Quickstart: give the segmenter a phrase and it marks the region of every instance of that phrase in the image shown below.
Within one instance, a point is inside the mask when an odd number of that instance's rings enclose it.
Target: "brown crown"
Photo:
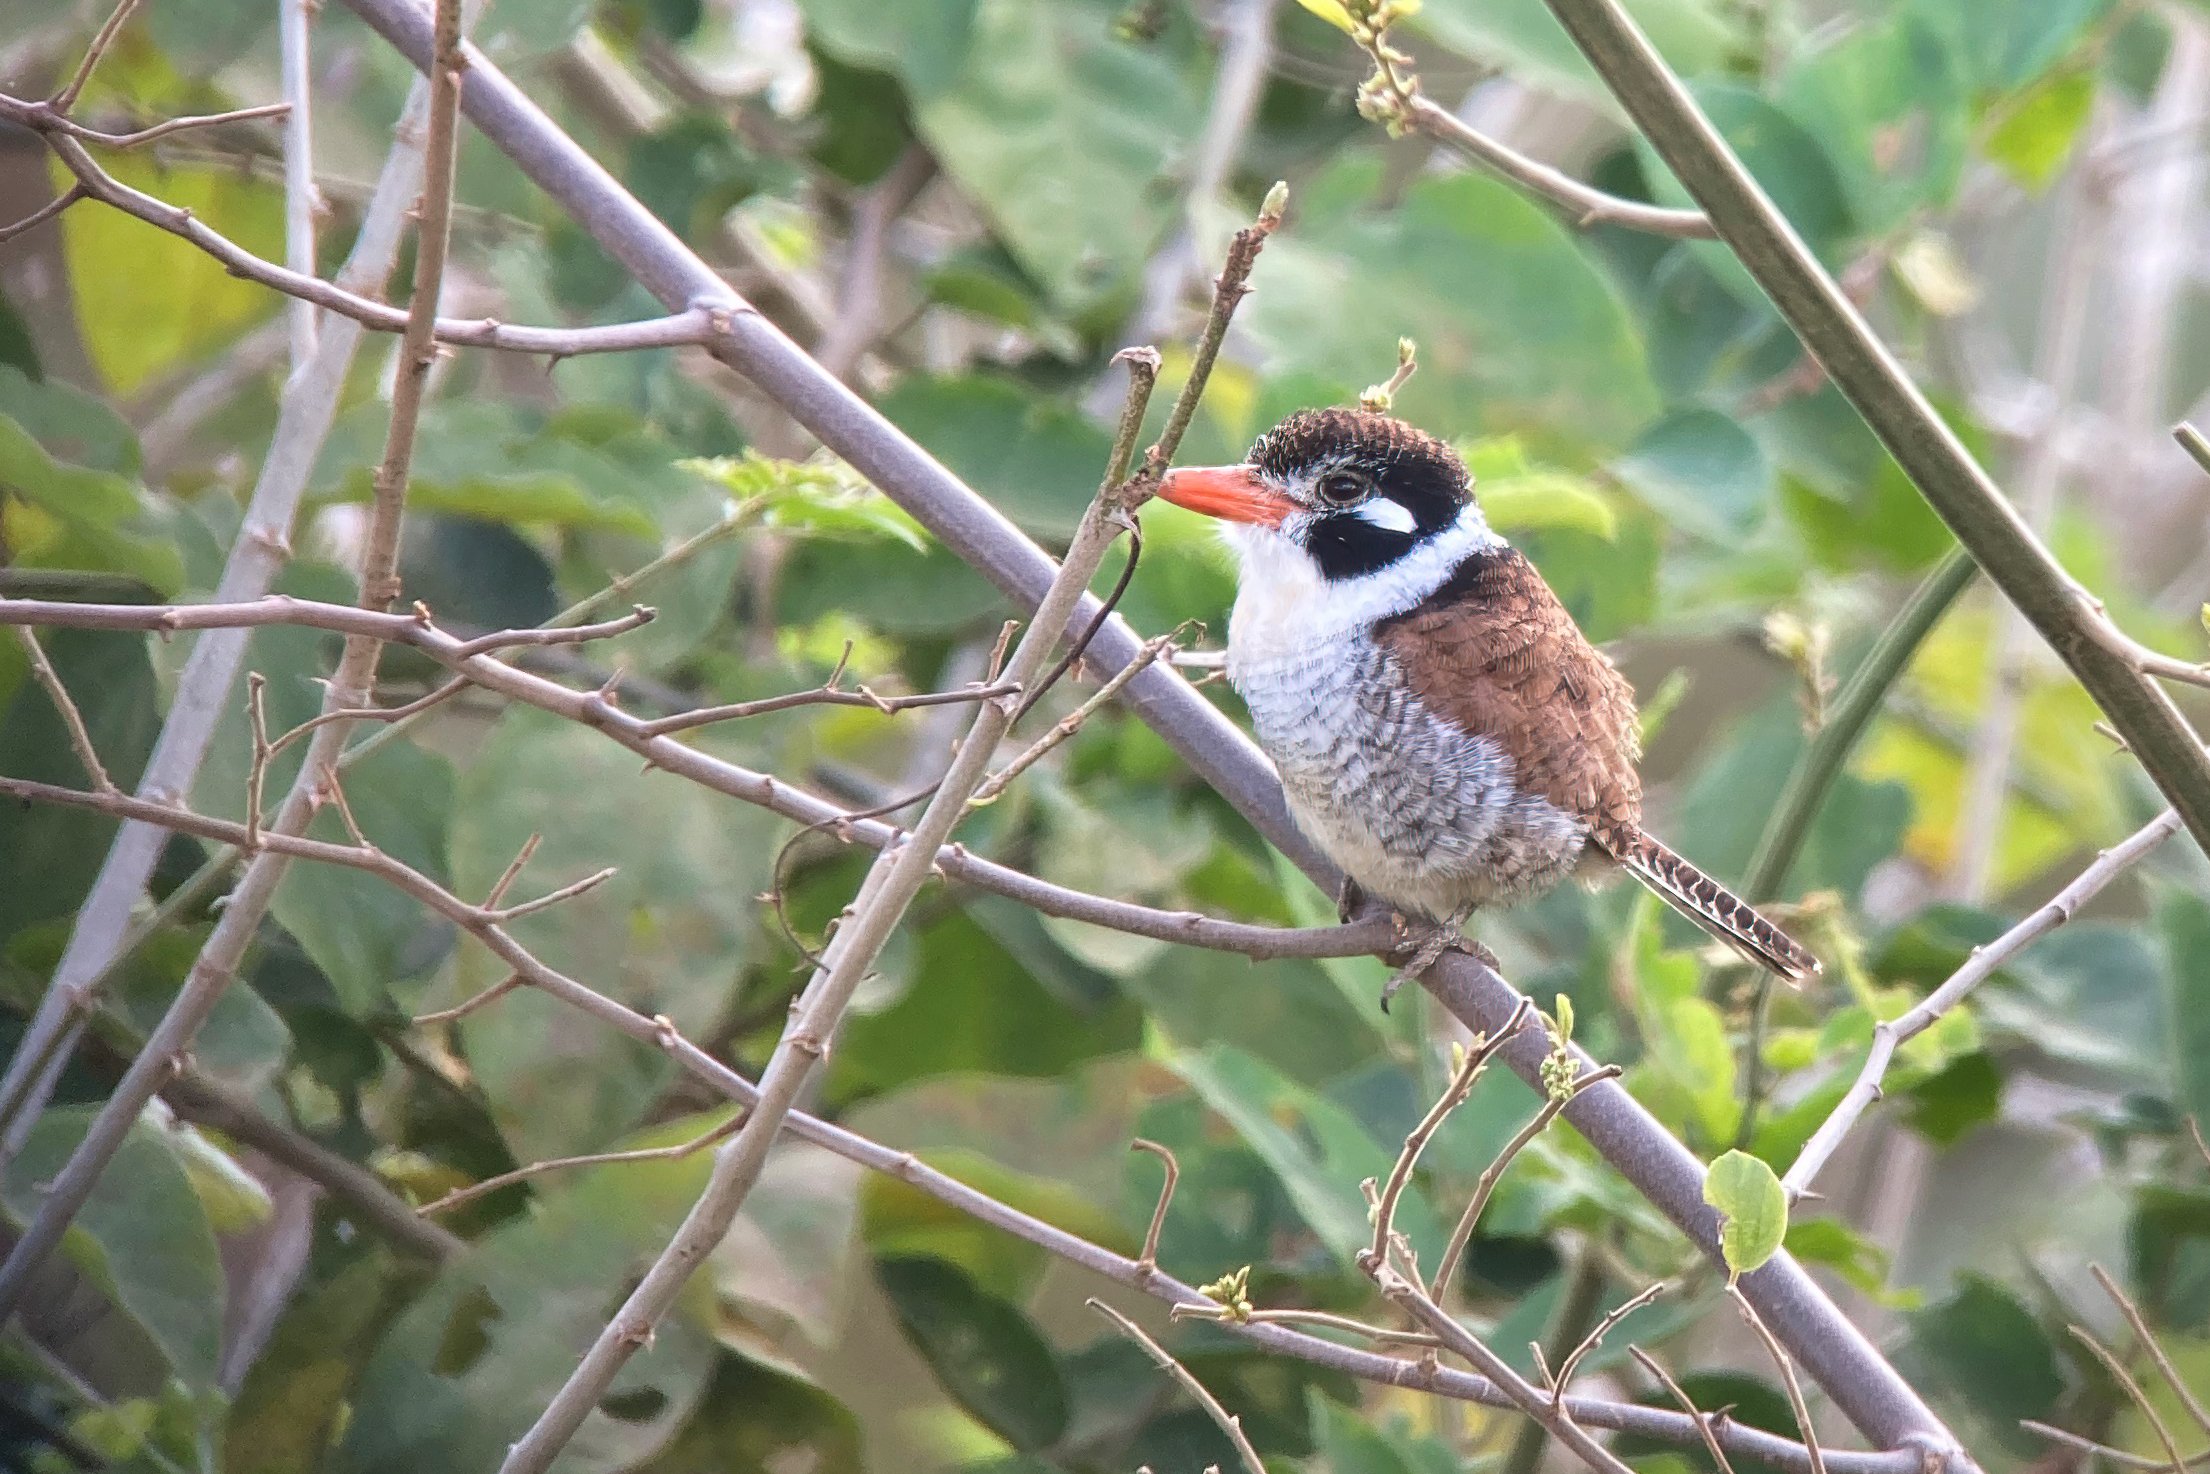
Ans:
[[[1464,501],[1471,493],[1472,479],[1461,458],[1446,442],[1406,422],[1383,413],[1359,409],[1329,408],[1295,412],[1257,439],[1248,460],[1271,477],[1286,479],[1292,471],[1347,453],[1378,474],[1400,468],[1422,474],[1417,478]]]

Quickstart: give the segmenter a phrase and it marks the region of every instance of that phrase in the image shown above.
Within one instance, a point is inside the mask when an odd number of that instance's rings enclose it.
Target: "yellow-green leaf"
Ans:
[[[1353,32],[1353,18],[1341,0],[1298,0],[1299,4],[1306,10],[1347,34]]]
[[[1708,1170],[1703,1190],[1704,1200],[1720,1212],[1722,1253],[1731,1279],[1759,1268],[1779,1250],[1786,1236],[1788,1214],[1786,1196],[1777,1176],[1765,1161],[1739,1150],[1731,1150],[1714,1161]]]

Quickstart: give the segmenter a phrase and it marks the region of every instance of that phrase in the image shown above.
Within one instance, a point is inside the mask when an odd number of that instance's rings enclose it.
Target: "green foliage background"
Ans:
[[[1805,741],[1804,676],[1760,639],[1775,610],[1815,633],[1842,674],[1950,540],[1721,248],[1563,223],[1550,208],[1357,120],[1360,57],[1314,14],[1276,6],[1274,66],[1221,198],[1186,199],[1225,8],[1192,0],[500,1],[481,41],[642,198],[805,341],[837,309],[855,199],[913,148],[937,171],[890,236],[885,307],[857,383],[881,410],[1040,539],[1063,539],[1098,480],[1121,347],[1151,260],[1184,228],[1206,262],[1277,176],[1293,193],[1184,456],[1226,460],[1287,409],[1351,399],[1419,341],[1403,414],[1464,442],[1491,513],[1633,676],[1650,711],[1653,828],[1718,876],[1738,876]],[[987,895],[932,890],[860,999],[811,1107],[1072,1231],[1133,1253],[1158,1189],[1136,1135],[1171,1146],[1184,1169],[1160,1259],[1192,1282],[1250,1265],[1256,1301],[1378,1315],[1351,1258],[1369,1230],[1360,1193],[1446,1078],[1445,1026],[1422,1005],[1380,1014],[1376,961],[1250,963],[1043,918]],[[703,1182],[703,1158],[555,1174],[454,1215],[468,1252],[432,1270],[214,1133],[148,1118],[71,1236],[66,1293],[0,1348],[6,1392],[128,1470],[485,1470],[548,1397]],[[2154,1452],[2150,1430],[2062,1327],[2110,1320],[2085,1266],[2120,1272],[2188,1374],[2210,1381],[2210,1188],[2180,1123],[2210,1105],[2210,870],[2180,841],[1903,1053],[1875,1122],[1787,1236],[1994,1469],[2034,1460],[2033,1417]],[[971,676],[1008,611],[980,579],[841,476],[691,458],[792,451],[791,428],[726,374],[669,351],[543,365],[466,352],[444,365],[424,424],[404,562],[408,591],[456,628],[534,624],[744,505],[748,527],[638,593],[661,617],[570,674],[625,670],[632,703],[738,701],[820,682],[848,645],[858,677],[918,691]],[[900,1184],[786,1143],[733,1233],[560,1467],[568,1471],[1193,1470],[1231,1457],[1207,1419],[1079,1306],[1096,1283]],[[1844,1088],[1871,1034],[2156,805],[2075,687],[2033,664],[1988,901],[1937,900],[1957,851],[1963,753],[1987,696],[1997,608],[1979,591],[1939,626],[1829,798],[1785,889],[1831,967],[1821,986],[1775,1000],[1769,1105],[1746,1113],[1749,980],[1630,889],[1561,892],[1480,932],[1530,994],[1571,998],[1580,1039],[1701,1156],[1740,1146],[1782,1169]],[[2096,110],[2132,115],[2157,88],[2180,13],[2112,0],[1645,0],[1634,8],[1751,167],[2000,471],[2018,465],[1954,348],[1967,330],[2035,341],[2042,247]],[[139,222],[88,205],[0,252],[0,590],[166,600],[209,595],[275,415],[279,300]],[[361,875],[299,867],[195,1064],[417,1200],[541,1157],[680,1141],[720,1117],[660,1056],[524,992],[442,1031],[406,1023],[500,980],[492,960]],[[472,896],[537,832],[530,894],[618,865],[613,883],[519,928],[537,954],[756,1072],[783,1022],[802,959],[758,900],[788,825],[698,792],[543,714],[466,701],[350,771],[351,806],[379,845]],[[1569,1131],[1542,1137],[1499,1190],[1470,1261],[1468,1311],[1506,1357],[1664,1275],[1684,1282],[1584,1364],[1647,1397],[1625,1342],[1654,1348],[1705,1403],[1792,1432],[1766,1363],[1710,1310],[1724,1283]],[[1322,898],[1132,720],[1109,712],[966,828],[969,846],[1079,889],[1285,925],[1330,920]],[[1418,1474],[1507,1461],[1513,1419],[1346,1381],[1187,1327],[1174,1342],[1278,1469]],[[1536,0],[1430,0],[1406,37],[1432,96],[1527,108],[1583,175],[1621,194],[1680,202]],[[654,315],[650,300],[478,138],[465,142],[454,310],[574,324]],[[151,119],[275,97],[273,7],[150,0],[87,94],[90,117]],[[83,814],[0,808],[0,1042],[35,1005],[112,829]],[[816,708],[713,729],[701,745],[862,805],[911,785],[947,732],[927,716]],[[334,5],[315,22],[326,272],[342,257],[408,73]],[[0,1201],[19,1223],[207,933],[201,902],[143,944]],[[283,254],[276,135],[244,127],[109,166],[266,256]],[[183,660],[174,643],[62,632],[46,643],[120,782],[143,765]],[[318,470],[287,591],[335,599],[385,417],[383,344],[363,355]],[[2151,594],[2201,550],[2198,536],[2146,567],[2117,507],[2068,501],[2052,541],[2137,637],[2199,656],[2201,631]],[[1429,1262],[1478,1172],[1536,1102],[1496,1077],[1444,1129],[1397,1217]],[[1197,519],[1156,506],[1126,611],[1146,633],[1198,618],[1222,634],[1232,576]],[[0,773],[78,783],[63,733],[13,643],[0,643]],[[87,7],[32,0],[0,48],[11,92],[47,89],[98,21]],[[253,639],[274,723],[311,715],[333,641],[274,629]],[[801,848],[787,888],[794,924],[815,934],[855,887],[862,862],[828,844]],[[180,443],[147,434],[183,390],[262,355]],[[243,715],[218,740],[194,805],[242,815]],[[276,1263],[292,1278],[257,1356],[224,1325]],[[0,180],[0,219],[25,215],[55,186],[27,144]],[[1201,295],[1193,279],[1165,347],[1172,384]],[[393,653],[388,696],[417,695],[432,672]],[[204,856],[178,840],[157,878],[166,895]],[[1671,1473],[1702,1453],[1645,1451],[1636,1466]],[[608,105],[610,67],[651,106]]]

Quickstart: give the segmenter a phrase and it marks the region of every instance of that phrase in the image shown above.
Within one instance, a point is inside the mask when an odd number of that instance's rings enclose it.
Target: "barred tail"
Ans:
[[[1748,959],[1793,983],[1821,972],[1820,960],[1755,910],[1677,853],[1647,835],[1634,830],[1614,852],[1619,863],[1662,899],[1715,938],[1730,945]]]

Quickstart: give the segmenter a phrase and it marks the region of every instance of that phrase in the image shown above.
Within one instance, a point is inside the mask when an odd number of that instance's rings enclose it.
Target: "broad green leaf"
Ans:
[[[1341,0],[1298,0],[1299,5],[1331,26],[1348,34],[1353,30],[1353,19]]]
[[[979,376],[947,377],[908,377],[878,402],[878,408],[1010,517],[1032,533],[1061,538],[1068,536],[1096,491],[1110,451],[1110,436],[1066,402],[1040,397],[1010,380]]]
[[[915,122],[948,175],[968,192],[1016,258],[1064,305],[1088,303],[1120,286],[1136,272],[1172,216],[1173,193],[1158,186],[1187,142],[1183,122],[1203,108],[1191,78],[1158,48],[1137,46],[1115,35],[1117,5],[1089,0],[979,0],[963,65],[941,86],[916,94]]]
[[[2175,1063],[2177,1108],[2210,1130],[2210,966],[2210,905],[2194,895],[2176,892],[2163,899],[2156,912],[2165,958],[2163,973],[2169,996],[2169,1016],[2174,1024],[2168,1046]]]
[[[663,773],[641,771],[633,756],[588,730],[525,708],[507,712],[459,779],[451,822],[452,868],[459,892],[482,896],[534,832],[544,840],[508,898],[527,901],[611,865],[617,873],[593,891],[513,924],[516,936],[545,962],[649,1015],[666,1014],[690,1038],[712,1028],[758,935],[760,902],[775,846],[775,821],[751,806],[709,797]],[[548,996],[525,990],[466,1020],[462,1028],[474,1074],[518,1157],[524,1160],[587,1150],[633,1123],[669,1076],[662,1052],[613,1034]],[[470,944],[452,969],[453,998],[498,983],[505,968]],[[737,737],[708,733],[699,743],[757,761]]]
[[[222,1331],[223,1275],[212,1230],[186,1169],[179,1163],[164,1129],[144,1119],[133,1125],[62,1242],[68,1262],[148,1333],[176,1376],[195,1389],[211,1388],[215,1380]],[[0,1185],[0,1204],[19,1228],[36,1212],[44,1196],[41,1186],[57,1174],[92,1122],[93,1107],[55,1107],[42,1116]]]
[[[82,715],[93,744],[112,780],[128,789],[134,785],[152,745],[158,723],[154,677],[148,663],[146,636],[124,633],[57,630],[40,633],[49,660]],[[0,803],[0,945],[30,923],[72,914],[96,874],[116,827],[114,822],[93,814],[50,805]],[[62,718],[41,686],[25,678],[0,707],[0,774],[78,789],[92,786],[72,750]]]
[[[1397,340],[1410,334],[1419,341],[1421,368],[1397,399],[1398,414],[1453,437],[1521,431],[1536,443],[1562,437],[1594,454],[1627,442],[1658,410],[1642,345],[1616,287],[1569,228],[1505,184],[1471,173],[1423,176],[1390,208],[1385,206],[1379,165],[1357,157],[1338,164],[1302,191],[1288,227],[1273,240],[1253,276],[1256,288],[1237,320],[1268,353],[1267,370],[1351,385],[1368,383],[1395,363]],[[1346,310],[1346,293],[1355,293],[1356,310]]]
[[[182,580],[182,563],[175,549],[153,531],[138,487],[124,475],[58,459],[24,424],[0,411],[0,482],[10,494],[0,501],[0,534],[4,534],[11,565],[27,568],[72,569],[129,575],[163,593],[173,590]]]
[[[1903,14],[1853,26],[1828,44],[1806,48],[1780,79],[1779,98],[1789,115],[1814,132],[1831,159],[1859,226],[1874,233],[1895,229],[1915,211],[1945,205],[1954,198],[1966,161],[1972,120],[1966,65],[1948,39],[1919,15]]]
[[[1086,1059],[1135,1047],[1141,1039],[1141,1015],[1132,1003],[1111,995],[1083,1007],[1049,993],[1012,954],[971,918],[955,912],[920,932],[912,986],[889,1009],[849,1018],[831,1064],[828,1089],[835,1098],[874,1093],[932,1075],[957,1072],[1055,1077]]]
[[[762,525],[796,533],[840,539],[888,537],[918,552],[928,548],[928,537],[911,515],[869,486],[843,463],[777,461],[749,451],[742,456],[682,460],[676,468],[709,481],[726,491],[738,512],[757,517]]]
[[[915,99],[929,99],[949,85],[960,73],[974,44],[979,0],[913,0],[888,8],[864,0],[802,0],[801,6],[812,40],[845,62],[897,75]]]
[[[1760,445],[1732,420],[1711,410],[1691,409],[1673,413],[1647,429],[1610,469],[1673,525],[1715,541],[1738,543],[1756,532],[1770,509],[1774,487],[1772,470]]]
[[[409,487],[409,508],[522,526],[601,528],[650,537],[657,529],[653,518],[619,490],[627,481],[622,469],[584,444],[544,431],[544,426],[499,403],[432,401],[423,414]],[[373,403],[347,416],[334,431],[316,468],[312,492],[322,498],[364,502],[373,496],[372,479],[388,410]]]
[[[1959,1399],[1981,1416],[1993,1437],[2022,1456],[2043,1445],[2017,1428],[2019,1419],[2050,1417],[2067,1390],[2053,1341],[2030,1310],[2011,1290],[1978,1272],[1960,1274],[1955,1291],[1944,1301],[1909,1315],[1910,1338],[1898,1356],[1899,1369],[1922,1389]]]
[[[165,1130],[165,1140],[179,1166],[183,1169],[213,1231],[225,1234],[245,1233],[268,1219],[274,1208],[267,1189],[235,1160],[192,1125],[172,1121]]]
[[[1785,1242],[1786,1250],[1799,1261],[1828,1267],[1850,1285],[1892,1309],[1916,1309],[1923,1297],[1916,1289],[1890,1290],[1887,1285],[1890,1269],[1889,1253],[1838,1218],[1817,1218],[1790,1223]]]
[[[1066,1425],[1067,1405],[1064,1383],[1052,1348],[1017,1307],[984,1291],[953,1266],[929,1257],[879,1260],[875,1271],[911,1344],[928,1363],[946,1393],[1017,1450],[1037,1450],[1056,1442]]]
[[[2045,189],[2062,168],[2092,109],[2096,87],[2096,75],[2088,69],[2053,72],[1998,108],[1998,120],[1983,141],[1983,152],[2031,192]]]
[[[1721,1250],[1731,1279],[1759,1268],[1780,1249],[1787,1232],[1788,1209],[1785,1194],[1773,1169],[1758,1158],[1734,1149],[1711,1162],[1703,1187],[1704,1201],[1720,1213]]]
[[[1386,1179],[1396,1153],[1384,1147],[1346,1110],[1299,1086],[1254,1057],[1216,1045],[1202,1051],[1183,1051],[1171,1060],[1175,1069],[1271,1168],[1310,1229],[1341,1264],[1348,1266],[1360,1248],[1371,1244],[1372,1230],[1357,1185],[1366,1178]],[[1429,1261],[1441,1246],[1440,1226],[1415,1185],[1406,1187],[1394,1223]]]
[[[507,1219],[484,1234],[401,1314],[353,1385],[342,1440],[321,1467],[350,1474],[416,1469],[494,1467],[576,1366],[639,1267],[661,1251],[706,1181],[713,1154],[703,1150],[678,1159],[610,1164],[549,1176],[538,1183],[533,1211]],[[697,1404],[720,1352],[715,1340],[728,1318],[711,1275],[695,1275],[654,1330],[651,1352],[631,1359],[563,1456],[562,1467],[595,1474],[635,1468],[670,1440]],[[654,1146],[692,1138],[720,1115],[670,1120],[619,1145]]]
[[[120,413],[101,397],[55,379],[33,380],[15,365],[0,363],[0,411],[26,432],[54,459],[71,465],[126,476],[136,475],[141,467],[136,433]],[[11,463],[8,474],[12,485],[20,475],[21,465]]]
[[[1961,61],[1976,92],[2007,92],[2029,84],[2082,40],[2090,27],[2113,8],[2112,0],[2047,0],[2023,6],[2007,0],[1909,0],[1908,12],[1945,38]]]
[[[1616,105],[1541,0],[1425,0],[1416,20],[1418,28],[1465,55],[1502,66],[1512,74],[1602,108]],[[1711,0],[1630,0],[1626,9],[1676,70],[1690,76],[1717,68],[1737,43],[1735,11]]]
[[[232,275],[197,246],[120,211],[104,208],[68,210],[60,219],[70,288],[88,354],[111,390],[129,394],[159,375],[186,368],[231,342],[247,327],[276,313],[283,299],[263,286]],[[283,260],[282,197],[279,188],[234,169],[168,167],[142,154],[108,154],[100,162],[119,181],[182,209],[262,259]],[[55,161],[56,189],[71,182]]]
[[[638,1470],[638,1474],[780,1474],[791,1469],[856,1470],[865,1467],[862,1428],[852,1412],[833,1395],[790,1370],[724,1350],[717,1360],[692,1418],[666,1447]]]

